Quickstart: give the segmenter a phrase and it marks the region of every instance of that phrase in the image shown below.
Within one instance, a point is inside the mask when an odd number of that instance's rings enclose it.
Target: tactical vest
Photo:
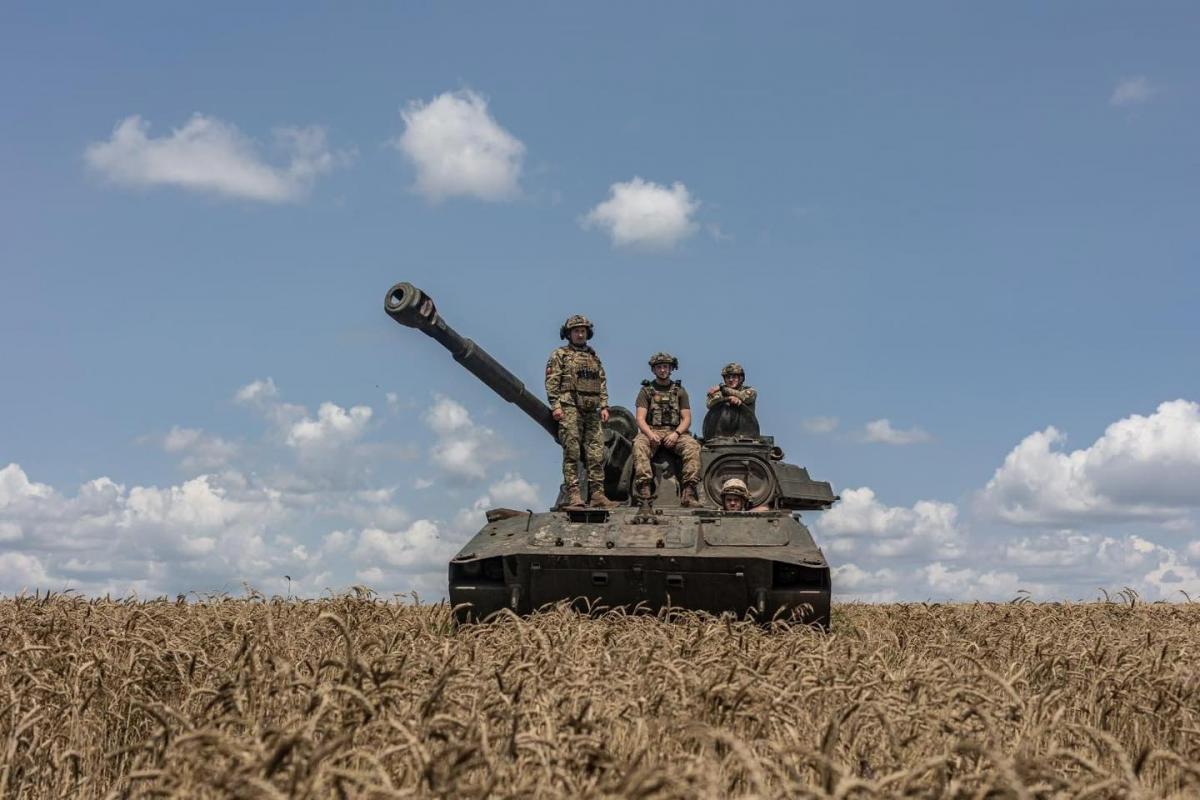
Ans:
[[[594,411],[600,408],[601,377],[599,360],[590,349],[586,351],[568,351],[565,355],[565,362],[560,388],[560,396],[565,395],[569,396],[580,411]]]
[[[647,414],[647,422],[652,427],[676,427],[681,420],[680,381],[672,382],[668,388],[660,388],[654,381],[643,381],[643,385],[647,387],[649,391]]]

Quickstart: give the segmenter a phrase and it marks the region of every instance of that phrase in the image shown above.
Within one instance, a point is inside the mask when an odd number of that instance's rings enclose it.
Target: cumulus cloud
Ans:
[[[906,430],[893,428],[889,420],[884,418],[868,422],[864,428],[860,437],[863,441],[870,443],[882,443],[892,445],[905,445],[930,441],[932,437],[929,433],[916,426]]]
[[[433,463],[451,476],[459,479],[481,480],[486,477],[488,465],[508,456],[492,430],[473,422],[468,411],[462,405],[450,398],[438,395],[423,417],[426,425],[439,437],[429,452]]]
[[[184,456],[181,465],[187,471],[203,470],[219,468],[229,463],[238,453],[238,445],[218,436],[208,434],[199,429],[175,426],[163,437],[162,445],[165,452]]]
[[[516,473],[508,473],[490,486],[487,493],[478,498],[470,507],[460,509],[453,520],[453,530],[460,535],[472,534],[481,528],[486,522],[485,512],[491,508],[506,507],[519,509],[540,507],[539,487],[527,481]]]
[[[1073,525],[1083,521],[1110,521],[1140,519],[1164,521],[1178,520],[1200,505],[1200,404],[1182,399],[1162,403],[1149,417],[1135,414],[1111,424],[1102,436],[1086,448],[1064,453],[1065,434],[1052,427],[1029,435],[1009,453],[979,496],[981,509],[1009,523],[1021,525]]]
[[[693,200],[684,184],[676,181],[670,188],[635,177],[630,181],[611,184],[609,198],[596,206],[582,219],[584,228],[596,227],[608,233],[614,245],[648,249],[669,249],[695,232],[699,226],[692,218],[700,205],[699,201]]]
[[[1120,107],[1141,104],[1147,102],[1162,90],[1153,85],[1145,76],[1125,77],[1118,81],[1110,94],[1109,103],[1115,107]]]
[[[815,416],[802,420],[802,425],[805,430],[811,433],[820,434],[831,433],[838,427],[839,421],[837,417],[823,416]]]
[[[314,181],[349,157],[329,150],[324,130],[318,127],[275,129],[275,147],[284,154],[287,163],[275,165],[264,160],[256,143],[244,135],[232,124],[201,114],[194,114],[183,127],[157,139],[149,135],[150,124],[137,115],[130,116],[118,123],[109,139],[89,145],[85,152],[85,160],[89,167],[116,184],[136,188],[172,186],[190,190],[274,203],[297,201],[307,195]]]
[[[429,102],[412,101],[402,113],[406,130],[393,143],[412,163],[416,170],[416,190],[433,203],[453,196],[470,196],[489,201],[505,200],[520,194],[519,181],[525,149],[523,143],[498,124],[488,111],[488,103],[481,95],[469,90],[443,93]]]
[[[965,541],[963,532],[958,524],[958,508],[952,503],[921,500],[910,508],[884,505],[876,497],[872,489],[865,487],[843,490],[840,502],[821,515],[814,529],[833,553],[892,558],[953,558],[963,554]]]
[[[325,402],[320,405],[316,418],[305,417],[292,425],[287,434],[286,441],[289,446],[305,450],[326,449],[343,445],[357,440],[363,433],[372,416],[372,408],[365,406],[355,406],[347,410],[331,402]]]
[[[935,562],[921,569],[919,575],[934,597],[939,599],[968,600],[1011,600],[1024,588],[1017,574],[1010,572],[991,570],[984,571],[968,567],[954,569],[940,562]]]

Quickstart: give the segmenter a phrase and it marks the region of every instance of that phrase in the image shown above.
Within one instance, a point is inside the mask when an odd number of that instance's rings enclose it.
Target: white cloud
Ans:
[[[585,228],[597,227],[607,232],[616,246],[628,246],[646,249],[669,249],[696,231],[699,227],[692,217],[701,204],[692,199],[685,185],[677,181],[669,188],[635,176],[630,182],[611,184],[609,198],[592,209],[581,221]]]
[[[406,572],[429,571],[443,567],[457,549],[454,544],[443,540],[437,524],[428,520],[423,519],[414,521],[406,530],[392,532],[375,528],[364,529],[359,535],[353,557],[357,562],[378,567],[398,568]]]
[[[490,486],[488,492],[491,504],[498,506],[509,506],[522,508],[535,506],[539,505],[538,486],[530,483],[516,473],[508,473],[498,481]]]
[[[906,430],[893,428],[889,420],[885,418],[868,422],[861,435],[862,440],[869,443],[881,443],[893,445],[905,445],[930,441],[932,437],[929,433],[916,426]]]
[[[31,498],[42,498],[49,497],[52,493],[52,489],[46,485],[29,481],[25,472],[16,463],[11,463],[0,471],[0,508]]]
[[[392,143],[414,164],[417,172],[415,189],[433,203],[453,196],[471,196],[488,201],[506,200],[520,193],[519,180],[525,147],[522,142],[500,126],[488,112],[488,102],[474,91],[445,92],[428,103],[413,100],[402,113],[406,131]]]
[[[480,481],[486,477],[488,465],[507,457],[494,432],[473,422],[467,410],[453,399],[439,395],[423,417],[426,424],[439,438],[430,451],[431,459],[435,465],[456,478]]]
[[[319,406],[317,418],[306,417],[293,424],[287,434],[286,441],[290,446],[306,450],[329,449],[350,443],[361,437],[372,416],[372,408],[365,406],[355,406],[347,410],[331,402],[324,402]]]
[[[233,125],[201,114],[194,114],[184,126],[163,137],[153,138],[148,135],[149,123],[135,114],[118,123],[109,140],[88,145],[84,158],[90,167],[117,184],[138,188],[167,185],[187,189],[267,202],[288,202],[303,199],[317,177],[328,172],[349,157],[329,151],[322,128],[280,128],[275,131],[276,145],[289,159],[285,165],[273,165],[263,160],[256,144]]]
[[[218,436],[210,435],[199,429],[175,426],[163,437],[162,444],[164,450],[169,453],[183,455],[182,467],[188,471],[215,469],[227,464],[238,454],[238,446]]]
[[[955,504],[923,500],[916,503],[910,508],[887,506],[878,501],[872,489],[864,487],[841,491],[841,500],[831,509],[823,513],[814,528],[831,552],[849,557],[869,556],[879,558],[955,558],[964,553],[964,532],[959,528],[957,519],[958,511]]]
[[[50,578],[44,566],[39,558],[22,552],[0,552],[0,593],[8,592],[14,594],[23,590],[33,591],[50,585]]]
[[[953,569],[940,562],[935,562],[921,569],[918,573],[935,597],[957,600],[1012,600],[1024,587],[1015,573],[991,570],[983,571],[968,567]]]
[[[824,416],[808,417],[802,421],[802,425],[805,430],[811,433],[820,434],[831,433],[838,427],[839,421],[837,417]]]
[[[885,568],[874,571],[864,570],[852,562],[831,566],[833,593],[836,601],[879,602],[890,602],[898,599],[899,595],[896,586],[902,582],[902,578],[893,569]]]
[[[1066,436],[1052,426],[1028,436],[1010,452],[980,495],[980,509],[1009,523],[1032,525],[1070,525],[1087,520],[1105,521],[1143,519],[1170,521],[1185,516],[1188,510],[1200,507],[1200,404],[1182,399],[1162,403],[1151,416],[1132,415],[1109,426],[1103,435],[1088,448],[1064,453],[1059,448]]]
[[[1146,102],[1162,90],[1152,84],[1145,76],[1125,77],[1117,82],[1109,98],[1110,105],[1118,107],[1141,104]]]

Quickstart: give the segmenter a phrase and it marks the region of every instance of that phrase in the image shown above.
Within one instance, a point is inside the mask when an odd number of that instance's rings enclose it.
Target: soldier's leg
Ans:
[[[650,460],[655,449],[643,433],[639,432],[634,439],[633,446],[634,472],[634,484],[635,494],[644,485],[648,486],[652,479],[653,475]]]
[[[694,507],[700,505],[698,494],[698,485],[700,469],[700,446],[691,435],[679,436],[673,449],[682,459],[682,473],[681,506],[686,507]]]
[[[589,491],[591,497],[604,497],[604,442],[602,425],[598,412],[590,412],[582,414],[583,420],[582,424],[583,434],[582,448],[587,472]]]
[[[562,405],[564,415],[559,424],[559,437],[562,448],[562,462],[563,482],[568,492],[579,492],[578,462],[581,457],[581,436],[579,412],[574,406]]]
[[[673,450],[682,458],[682,481],[684,485],[697,484],[700,479],[701,461],[700,457],[701,447],[695,438],[690,435],[680,436]]]

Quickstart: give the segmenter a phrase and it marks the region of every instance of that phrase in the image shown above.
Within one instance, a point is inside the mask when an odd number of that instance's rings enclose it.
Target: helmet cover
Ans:
[[[647,364],[652,368],[658,364],[666,363],[670,365],[672,369],[679,369],[679,364],[678,359],[669,353],[660,351],[651,356]]]
[[[578,327],[585,327],[587,330],[587,339],[590,340],[594,334],[594,326],[585,316],[576,314],[569,317],[560,328],[560,338],[564,340],[569,340],[569,330]]]
[[[738,375],[744,378],[745,376],[745,372],[742,366],[736,362],[731,362],[723,367],[721,371],[722,378],[731,375]]]
[[[730,478],[722,484],[720,492],[721,496],[730,495],[739,496],[749,501],[749,491],[744,481],[739,478]]]

